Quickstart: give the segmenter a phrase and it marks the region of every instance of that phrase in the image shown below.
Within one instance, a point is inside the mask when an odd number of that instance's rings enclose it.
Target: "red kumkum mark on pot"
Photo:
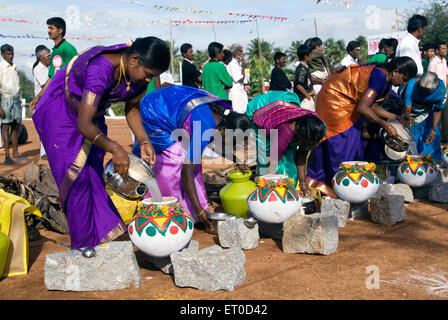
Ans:
[[[434,172],[434,171],[435,170],[431,169],[429,170],[432,175]]]
[[[133,228],[132,224],[129,228],[129,234],[132,235],[133,235]]]
[[[177,234],[179,230],[178,231],[178,227],[174,226],[170,227],[170,233],[174,235],[175,234]]]
[[[366,180],[362,180],[361,182],[361,186],[364,188],[367,188],[368,186],[368,182]]]

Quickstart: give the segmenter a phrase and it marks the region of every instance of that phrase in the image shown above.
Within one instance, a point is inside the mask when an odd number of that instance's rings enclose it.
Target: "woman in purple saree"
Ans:
[[[138,38],[129,48],[125,44],[106,47],[100,46],[94,47],[74,57],[66,67],[54,77],[44,92],[37,104],[33,119],[36,129],[47,152],[49,164],[59,189],[59,201],[67,219],[71,241],[71,246],[75,248],[92,247],[102,243],[111,241],[126,232],[126,227],[112,201],[106,192],[103,177],[103,163],[105,152],[111,152],[114,166],[119,174],[126,177],[129,165],[129,159],[125,150],[118,144],[108,138],[104,114],[111,102],[124,101],[127,123],[141,145],[142,159],[151,164],[155,163],[155,152],[143,127],[139,110],[140,100],[144,95],[148,81],[166,70],[169,64],[169,50],[164,41],[154,37]]]

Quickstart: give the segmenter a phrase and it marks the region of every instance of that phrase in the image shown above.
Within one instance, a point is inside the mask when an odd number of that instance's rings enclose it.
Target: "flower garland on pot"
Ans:
[[[339,165],[340,171],[346,172],[351,171],[365,172],[365,171],[374,173],[373,172],[376,170],[376,166],[375,163],[369,163],[364,165],[358,164],[349,164],[347,163]]]
[[[434,162],[431,156],[432,155],[427,154],[422,156],[417,156],[407,155],[406,158],[406,162],[411,163],[420,163],[422,162],[429,165],[433,167],[435,166]]]
[[[186,214],[184,209],[183,206],[180,201],[177,201],[177,202],[171,205],[164,205],[160,206],[153,204],[148,205],[141,203],[138,205],[137,210],[139,214],[146,216],[158,217],[162,216],[166,216],[174,214],[181,214],[185,213]]]
[[[276,180],[268,180],[264,178],[256,178],[255,181],[256,185],[260,188],[287,188],[289,187],[294,189],[294,180],[289,178],[280,179]]]

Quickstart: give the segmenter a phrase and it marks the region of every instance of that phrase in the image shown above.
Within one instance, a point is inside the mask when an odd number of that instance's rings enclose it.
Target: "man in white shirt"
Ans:
[[[34,87],[35,97],[38,94],[49,78],[48,73],[50,62],[51,52],[47,47],[43,45],[39,45],[35,51],[37,60],[33,66]]]
[[[435,56],[431,60],[428,66],[428,70],[437,74],[438,78],[444,82],[446,88],[448,85],[448,69],[447,62],[445,58],[447,55],[447,43],[444,41],[438,41],[435,46]],[[448,111],[445,107],[442,111],[441,121],[440,125],[441,133],[441,143],[448,143]]]
[[[358,41],[350,41],[347,46],[346,49],[347,54],[343,59],[340,64],[341,64],[341,66],[347,67],[350,65],[357,65],[359,64],[360,46],[360,42]]]
[[[247,94],[244,88],[246,81],[245,64],[243,48],[240,44],[233,44],[230,49],[232,55],[232,59],[226,66],[227,70],[231,77],[233,82],[233,86],[228,91],[228,97],[232,102],[232,106],[234,111],[240,113],[245,113],[246,111],[248,100]]]
[[[34,88],[35,96],[37,96],[44,86],[49,78],[49,68],[51,60],[51,52],[47,47],[43,45],[38,45],[35,50],[37,60],[33,66]],[[46,160],[46,152],[41,142],[40,153],[41,159]]]
[[[4,44],[0,49],[1,55],[3,59],[0,63],[0,98],[1,102],[0,115],[1,132],[3,145],[5,148],[5,159],[4,164],[11,164],[15,161],[25,160],[27,158],[20,158],[18,154],[18,129],[22,120],[22,108],[20,100],[20,93],[19,76],[16,70],[16,66],[13,62],[14,54],[14,48],[8,44]],[[9,132],[11,131],[11,138],[13,154],[11,159],[9,151],[10,137]]]
[[[420,15],[414,15],[409,19],[407,28],[408,34],[399,42],[395,56],[398,57],[406,56],[410,57],[414,60],[417,65],[417,77],[421,76],[424,72],[422,61],[421,53],[419,49],[419,43],[426,29],[428,23],[425,17]]]

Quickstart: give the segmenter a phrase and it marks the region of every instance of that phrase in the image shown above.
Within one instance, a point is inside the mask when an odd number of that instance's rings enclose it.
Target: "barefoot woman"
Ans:
[[[104,113],[112,102],[125,101],[126,120],[141,146],[142,159],[151,164],[155,163],[155,152],[143,127],[139,110],[141,101],[149,81],[167,69],[170,61],[169,49],[165,42],[155,37],[138,38],[129,48],[125,44],[106,47],[100,46],[94,47],[74,57],[66,67],[55,75],[39,100],[33,118],[35,126],[47,153],[50,167],[59,189],[59,200],[67,218],[72,248],[92,247],[113,240],[125,232],[126,227],[106,191],[103,179],[103,163],[105,152],[111,153],[114,166],[121,175],[126,176],[129,165],[129,159],[125,150],[116,142],[108,139]]]

